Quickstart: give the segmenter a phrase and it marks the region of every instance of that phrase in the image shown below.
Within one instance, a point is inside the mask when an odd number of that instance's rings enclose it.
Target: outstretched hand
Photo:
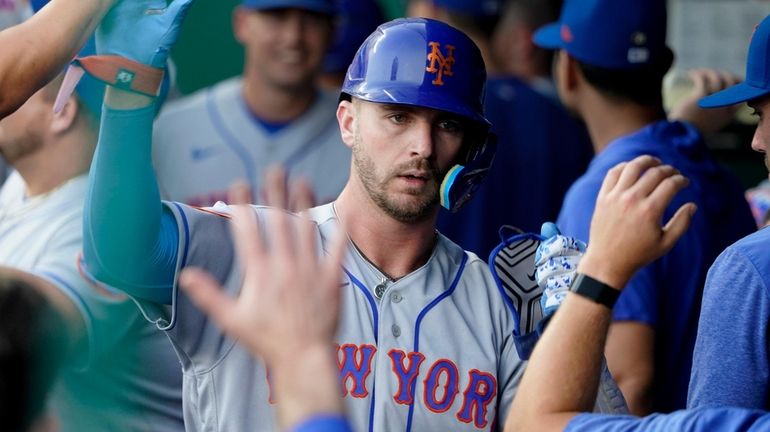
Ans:
[[[696,69],[689,71],[688,75],[693,85],[692,91],[671,109],[668,117],[672,120],[687,121],[695,126],[702,134],[707,135],[715,133],[727,126],[733,119],[738,109],[738,105],[734,105],[725,107],[704,109],[699,107],[698,103],[702,98],[732,86],[740,82],[740,78],[727,72],[710,69]]]
[[[96,34],[97,53],[101,55],[117,55],[156,68],[164,68],[171,48],[176,43],[182,23],[194,0],[174,0],[169,3],[167,0],[120,0],[106,15],[97,29]]]
[[[661,226],[661,221],[666,208],[678,192],[690,182],[672,166],[662,165],[660,160],[650,156],[640,156],[629,162],[618,164],[607,173],[599,193],[591,224],[588,249],[578,268],[579,272],[587,274],[621,290],[633,274],[642,267],[658,258],[670,250],[687,229],[696,208],[694,203],[683,204],[665,225]]]
[[[319,259],[316,242],[317,230],[315,224],[304,215],[296,217],[279,208],[268,211],[263,228],[258,226],[254,211],[247,203],[251,197],[249,188],[241,185],[231,188],[230,199],[236,205],[232,207],[232,222],[233,236],[244,279],[241,291],[237,298],[230,298],[211,276],[199,269],[185,269],[179,281],[192,300],[231,337],[236,338],[255,355],[261,357],[270,365],[292,360],[307,350],[321,346],[330,351],[340,307],[341,262],[346,243],[346,236],[342,228],[331,243],[326,257]],[[284,171],[271,170],[267,177],[266,201],[268,205],[285,206],[288,202]],[[265,233],[270,233],[270,246],[266,245]]]

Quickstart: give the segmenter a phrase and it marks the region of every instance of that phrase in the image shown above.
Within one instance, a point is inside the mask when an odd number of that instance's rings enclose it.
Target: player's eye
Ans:
[[[400,124],[405,123],[407,120],[407,115],[403,113],[393,113],[389,115],[388,114],[388,119],[390,119],[393,123]]]
[[[441,130],[448,132],[457,134],[461,134],[464,129],[462,124],[460,121],[452,119],[444,119],[439,121],[438,126]]]

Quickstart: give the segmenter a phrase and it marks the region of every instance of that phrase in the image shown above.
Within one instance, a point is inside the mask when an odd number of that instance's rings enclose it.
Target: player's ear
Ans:
[[[232,24],[234,36],[237,41],[242,44],[245,44],[245,42],[248,38],[248,24],[247,20],[249,11],[242,6],[238,6],[233,10],[232,17]]]
[[[352,148],[355,140],[355,132],[356,110],[353,101],[342,100],[339,104],[336,113],[342,139],[347,146]]]
[[[560,77],[563,81],[566,89],[573,90],[578,85],[579,81],[584,80],[576,59],[575,59],[565,51],[561,50],[559,53],[561,59],[558,63],[558,67],[562,70],[560,72]]]
[[[74,126],[76,122],[81,108],[75,95],[73,95],[67,100],[62,108],[58,113],[54,113],[51,118],[50,131],[54,134],[61,134],[66,132]]]

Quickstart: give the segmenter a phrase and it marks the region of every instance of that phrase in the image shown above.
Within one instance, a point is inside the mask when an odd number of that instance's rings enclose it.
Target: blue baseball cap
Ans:
[[[482,18],[483,17],[491,17],[498,16],[502,10],[503,0],[433,0],[434,4],[464,15]]]
[[[325,56],[323,68],[323,72],[345,72],[350,64],[362,42],[381,24],[385,21],[384,15],[376,0],[337,0],[339,16],[335,30],[335,40]]]
[[[744,81],[731,87],[703,98],[698,102],[702,108],[712,108],[726,106],[748,101],[770,94],[770,16],[768,16],[756,27],[749,46],[746,69],[746,77]]]
[[[672,52],[666,45],[667,10],[665,0],[565,0],[559,21],[542,27],[534,34],[533,39],[536,44],[547,49],[563,49],[576,59],[593,66],[611,69],[636,69],[672,60]]]
[[[260,10],[267,9],[290,8],[298,8],[330,15],[334,15],[336,12],[336,8],[333,0],[243,0],[242,6],[251,9]]]

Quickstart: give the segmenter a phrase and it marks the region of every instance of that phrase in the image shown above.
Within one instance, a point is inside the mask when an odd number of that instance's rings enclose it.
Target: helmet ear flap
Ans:
[[[453,213],[457,212],[464,204],[468,202],[480,186],[486,176],[494,161],[497,145],[497,136],[489,132],[485,138],[481,140],[481,144],[474,145],[470,150],[465,165],[456,165],[449,170],[445,176],[440,187],[440,202],[442,206]]]

